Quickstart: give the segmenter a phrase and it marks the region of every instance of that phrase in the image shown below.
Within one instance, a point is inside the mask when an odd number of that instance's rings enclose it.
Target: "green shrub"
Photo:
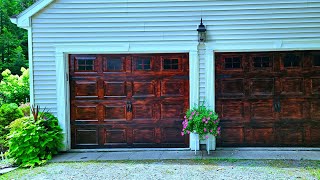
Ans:
[[[10,70],[5,70],[0,74],[4,77],[3,78],[0,83],[0,104],[5,103],[14,103],[19,104],[28,101],[29,97],[29,70],[25,69],[26,68],[21,68],[22,75],[20,76],[16,75],[12,75]]]
[[[23,113],[15,103],[10,103],[12,104],[3,104],[0,108],[0,142],[2,151],[6,150],[7,146],[7,141],[6,137],[9,132],[9,130],[5,128],[8,125],[13,121],[16,119],[23,117]]]
[[[25,117],[30,116],[30,103],[23,103],[25,104],[21,104],[19,107],[19,109],[23,112],[24,116],[27,116]]]
[[[9,127],[10,128],[9,139],[9,149],[8,153],[9,157],[14,159],[16,164],[22,167],[33,167],[37,165],[43,165],[46,161],[51,159],[53,155],[58,153],[58,151],[62,146],[63,135],[62,134],[62,129],[59,127],[57,118],[49,113],[40,113],[38,118],[36,120],[32,117],[27,117],[18,119],[11,123]]]

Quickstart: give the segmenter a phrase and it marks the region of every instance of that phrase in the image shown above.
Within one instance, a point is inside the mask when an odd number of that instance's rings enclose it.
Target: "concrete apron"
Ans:
[[[219,148],[215,151],[211,151],[209,155],[205,150],[194,152],[187,148],[171,149],[145,149],[140,149],[76,149],[66,152],[64,152],[54,157],[50,162],[72,162],[95,161],[122,160],[168,160],[191,159],[222,159],[257,160],[274,160],[278,159],[283,160],[320,160],[320,148]]]

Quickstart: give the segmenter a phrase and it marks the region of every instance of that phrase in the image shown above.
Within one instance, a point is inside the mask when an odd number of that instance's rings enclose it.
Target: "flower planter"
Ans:
[[[216,113],[211,109],[207,107],[202,104],[202,105],[194,107],[191,109],[187,110],[187,111],[182,122],[182,129],[181,134],[182,136],[186,135],[190,135],[190,149],[195,151],[195,152],[200,149],[200,144],[206,144],[206,148],[209,154],[211,150],[215,150],[216,146],[216,139],[215,137],[220,135],[220,128],[219,124],[220,120],[217,113]]]

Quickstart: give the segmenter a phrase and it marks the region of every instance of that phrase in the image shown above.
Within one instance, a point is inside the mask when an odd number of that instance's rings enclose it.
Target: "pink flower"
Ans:
[[[192,113],[192,117],[195,113],[195,112],[194,110]]]
[[[190,134],[190,131],[188,129],[187,134]]]
[[[205,124],[209,123],[207,122],[209,121],[205,121]]]
[[[206,135],[205,138],[208,139],[209,137],[210,136]]]
[[[188,117],[184,116],[184,120],[185,119]]]
[[[208,113],[211,115],[212,115],[212,112]]]
[[[211,133],[214,131],[211,129],[210,132]]]
[[[181,132],[181,136],[184,136],[184,132]]]
[[[204,132],[208,131],[206,130],[208,129],[204,128]]]
[[[202,122],[205,122],[207,120],[204,118],[203,117]]]
[[[210,117],[207,117],[208,122],[210,119]]]

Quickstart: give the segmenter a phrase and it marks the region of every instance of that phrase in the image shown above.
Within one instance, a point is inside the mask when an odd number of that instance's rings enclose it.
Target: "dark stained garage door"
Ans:
[[[296,52],[272,52],[250,53],[216,53],[216,109],[221,117],[222,129],[222,135],[218,142],[220,146],[320,146],[320,53],[312,51],[298,51]]]
[[[189,64],[187,54],[152,54],[130,55],[69,55],[70,77],[71,114],[72,148],[102,148],[125,147],[188,147],[188,139],[181,136],[181,123],[183,119],[183,114],[189,106]]]

